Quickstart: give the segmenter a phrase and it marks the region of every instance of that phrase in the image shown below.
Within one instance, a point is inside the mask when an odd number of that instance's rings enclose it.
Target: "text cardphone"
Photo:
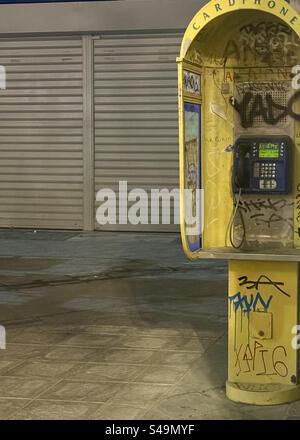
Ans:
[[[261,137],[242,137],[237,140],[234,146],[234,157],[232,181],[233,192],[236,193],[240,192],[249,194],[287,194],[291,192],[292,144],[291,139],[287,136],[263,136]]]

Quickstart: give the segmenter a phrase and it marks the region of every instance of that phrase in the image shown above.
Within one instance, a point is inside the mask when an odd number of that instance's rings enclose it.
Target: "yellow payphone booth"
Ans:
[[[210,0],[194,17],[185,32],[178,61],[179,83],[180,171],[181,201],[181,232],[184,251],[190,259],[227,259],[229,268],[228,299],[228,380],[226,385],[227,395],[232,400],[255,404],[277,404],[300,398],[299,354],[300,338],[299,298],[300,222],[300,14],[285,0]]]

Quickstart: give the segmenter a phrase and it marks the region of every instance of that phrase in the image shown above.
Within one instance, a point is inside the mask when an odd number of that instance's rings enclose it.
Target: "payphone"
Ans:
[[[280,246],[279,239],[284,240],[286,247],[292,233],[292,228],[289,226],[283,229],[278,227],[282,212],[289,217],[288,195],[292,192],[292,141],[290,137],[285,135],[279,136],[266,135],[262,136],[242,136],[238,138],[233,147],[233,162],[231,179],[233,198],[233,211],[228,228],[230,245],[237,250],[243,247],[252,248],[272,246]],[[277,217],[273,217],[274,225],[263,223],[261,213],[263,207],[267,207],[271,204],[275,205]],[[285,202],[275,197],[281,196],[287,196]],[[251,210],[244,208],[253,205]],[[259,207],[257,212],[253,212]]]
[[[241,191],[246,194],[289,194],[291,191],[291,172],[292,144],[291,139],[287,136],[277,137],[279,136],[266,136],[262,137],[242,137],[237,140],[234,146],[234,163],[232,173],[232,185],[234,193]]]
[[[293,66],[299,65],[300,49],[299,13],[285,0],[254,2],[219,0],[217,4],[209,0],[192,19],[184,35],[178,60],[180,164],[181,232],[184,251],[190,259],[228,259],[228,379],[226,385],[227,396],[234,401],[264,405],[276,404],[300,399],[299,352],[291,345],[291,336],[299,321],[300,273],[300,114],[300,96],[292,79]],[[189,200],[185,195],[193,181],[193,190],[201,189],[201,234],[192,240],[189,236]],[[196,72],[199,76],[201,95],[191,96],[184,79]],[[202,109],[192,118],[188,118],[186,110],[191,103]],[[192,147],[197,154],[191,155]]]

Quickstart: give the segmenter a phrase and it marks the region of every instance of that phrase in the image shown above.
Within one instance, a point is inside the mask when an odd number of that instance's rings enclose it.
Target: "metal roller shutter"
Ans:
[[[6,67],[7,89],[0,91],[0,227],[66,228],[82,228],[82,196],[83,192],[82,169],[82,38],[40,38],[20,39],[0,39],[0,64]]]
[[[116,191],[120,180],[127,180],[129,189],[142,188],[148,192],[153,188],[179,188],[178,132],[177,125],[177,70],[176,61],[182,36],[180,32],[173,33],[149,34],[145,33],[122,35],[103,35],[94,41],[95,139],[95,189],[110,188]],[[96,224],[97,229],[155,231],[173,231],[179,228],[173,225],[110,225],[100,226]]]

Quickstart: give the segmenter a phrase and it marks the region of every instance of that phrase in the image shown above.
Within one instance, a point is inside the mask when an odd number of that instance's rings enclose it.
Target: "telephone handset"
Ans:
[[[250,184],[250,152],[249,145],[247,144],[241,144],[238,151],[238,155],[237,170],[235,178],[235,183],[237,187],[242,189],[243,190],[249,188]]]
[[[288,194],[291,190],[291,154],[292,144],[291,139],[287,136],[265,136],[261,137],[242,137],[237,140],[234,146],[234,159],[232,177],[232,185],[234,194],[240,192],[251,194]]]

